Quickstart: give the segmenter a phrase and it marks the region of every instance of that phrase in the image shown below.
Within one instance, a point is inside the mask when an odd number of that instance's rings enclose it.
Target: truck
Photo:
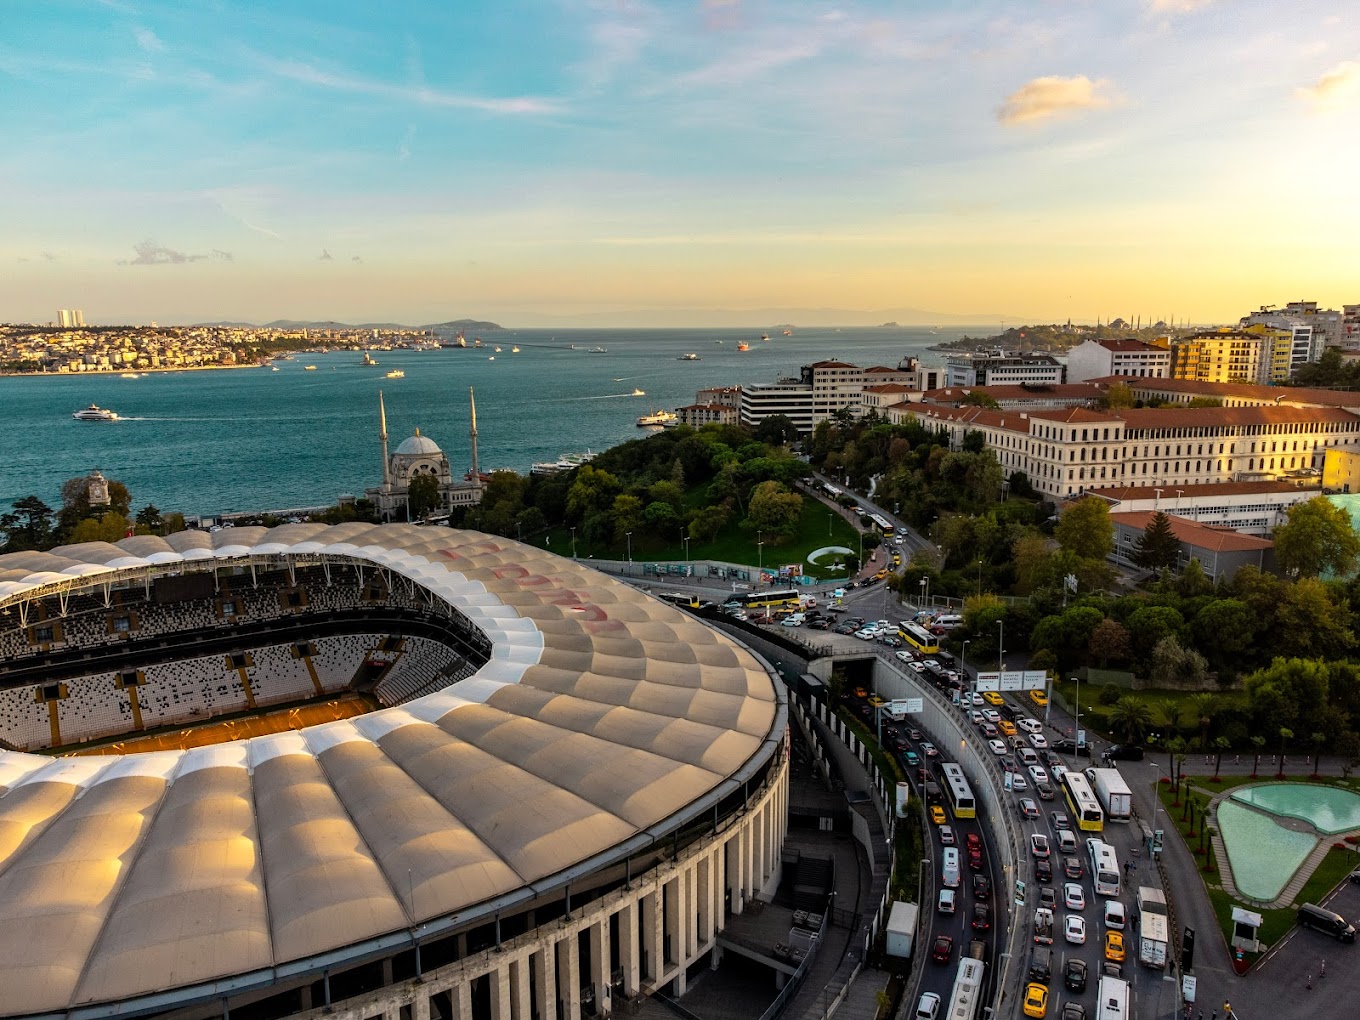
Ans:
[[[1034,943],[1050,946],[1053,942],[1053,911],[1047,908],[1040,907],[1036,909],[1034,917]]]
[[[1128,821],[1132,814],[1132,792],[1117,769],[1111,768],[1090,769],[1094,775],[1093,786],[1108,821]]]
[[[1165,967],[1169,940],[1169,918],[1165,895],[1158,889],[1140,885],[1137,894],[1139,949],[1139,960],[1143,964],[1160,968]]]

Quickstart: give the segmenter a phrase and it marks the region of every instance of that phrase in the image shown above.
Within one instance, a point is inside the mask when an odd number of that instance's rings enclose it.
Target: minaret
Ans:
[[[469,388],[470,397],[471,419],[470,433],[472,466],[472,480],[476,486],[481,484],[479,471],[477,437],[477,425],[475,401],[475,393],[472,387]]]
[[[388,433],[385,414],[385,406],[381,389],[379,394],[380,410],[380,436],[382,448],[382,462],[383,492],[390,492],[391,486],[390,461],[388,451]]]

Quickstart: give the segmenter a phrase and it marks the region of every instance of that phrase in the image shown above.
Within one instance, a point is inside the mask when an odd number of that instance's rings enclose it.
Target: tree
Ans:
[[[1326,733],[1320,732],[1315,732],[1311,734],[1310,739],[1313,745],[1313,753],[1312,772],[1316,775],[1318,768],[1318,760],[1323,746],[1328,739]]]
[[[439,482],[437,477],[431,474],[418,474],[411,478],[407,489],[408,512],[408,520],[420,520],[425,518],[439,506]]]
[[[1092,657],[1099,660],[1101,668],[1105,668],[1110,661],[1123,662],[1129,657],[1130,649],[1129,633],[1123,625],[1112,619],[1104,619],[1093,631],[1088,643],[1088,650]]]
[[[650,533],[654,535],[669,536],[675,534],[679,524],[679,516],[670,502],[655,501],[648,504],[643,513],[644,520]]]
[[[1340,734],[1335,742],[1334,749],[1340,759],[1343,778],[1348,780],[1350,775],[1360,764],[1360,736],[1354,731],[1348,729]]]
[[[593,512],[607,511],[620,488],[619,480],[608,471],[586,463],[579,468],[567,495],[566,514],[568,521],[583,521]]]
[[[1213,695],[1203,692],[1191,696],[1189,703],[1200,727],[1201,743],[1201,750],[1208,747],[1208,734],[1218,702]]]
[[[154,504],[150,504],[138,511],[135,520],[140,529],[144,529],[143,534],[155,534],[161,531],[163,524],[162,516]]]
[[[1151,570],[1172,569],[1177,565],[1180,549],[1180,542],[1173,533],[1169,516],[1161,511],[1155,511],[1137,542],[1133,558],[1137,565]]]
[[[1145,605],[1131,613],[1126,622],[1135,650],[1149,657],[1160,641],[1169,636],[1175,637],[1179,643],[1185,629],[1184,618],[1176,609],[1167,606],[1153,605]]]
[[[1285,754],[1288,743],[1294,736],[1294,732],[1287,727],[1280,727],[1278,733],[1280,740],[1279,772],[1276,774],[1283,775],[1285,759]]]
[[[1254,752],[1254,758],[1252,772],[1252,778],[1255,778],[1259,769],[1259,761],[1261,753],[1266,743],[1266,738],[1258,733],[1250,737]]]
[[[88,542],[100,542],[115,543],[132,532],[132,524],[126,516],[111,511],[97,518],[87,518],[78,522],[68,537],[68,544],[76,545]]]
[[[1286,574],[1304,577],[1316,577],[1324,572],[1342,575],[1350,573],[1360,555],[1360,540],[1346,511],[1321,495],[1306,502],[1294,505],[1287,512],[1287,521],[1274,531],[1276,560]]]
[[[15,501],[10,512],[0,516],[0,532],[4,532],[6,538],[5,551],[15,551],[46,548],[50,544],[53,516],[53,510],[34,494]]]
[[[730,515],[728,511],[724,505],[711,505],[702,509],[689,524],[688,532],[691,539],[702,544],[712,542],[717,535],[727,523]]]
[[[992,395],[980,390],[970,390],[959,402],[960,406],[973,406],[996,410],[1000,410],[1000,404]],[[967,437],[976,434],[981,438],[985,438],[984,434],[975,430],[970,430],[965,436],[966,443]]]
[[[612,512],[614,524],[614,543],[623,543],[627,533],[640,530],[643,520],[644,505],[641,499],[631,494],[623,493],[615,497],[612,506]]]
[[[1207,672],[1207,663],[1203,656],[1193,649],[1183,647],[1174,635],[1168,635],[1157,642],[1149,659],[1149,673],[1153,681],[1160,686],[1175,687],[1194,687],[1203,682]]]
[[[1273,625],[1270,629],[1274,650],[1285,656],[1340,658],[1350,655],[1354,644],[1354,636],[1350,626],[1350,613],[1347,607],[1333,595],[1333,590],[1326,584],[1314,578],[1303,578],[1292,584],[1284,584],[1273,610]]]
[[[1231,743],[1227,737],[1221,735],[1216,737],[1213,743],[1215,756],[1214,769],[1214,776],[1218,777],[1221,766],[1223,754],[1231,747]]]
[[[1179,732],[1182,711],[1181,704],[1175,699],[1170,697],[1160,699],[1153,704],[1153,723],[1171,736]]]
[[[790,537],[796,532],[802,508],[802,498],[796,494],[788,492],[785,486],[775,481],[767,481],[756,486],[752,493],[746,521],[747,525],[769,536],[775,541],[782,541]]]
[[[798,436],[798,430],[791,418],[781,413],[764,418],[757,427],[755,431],[755,437],[758,441],[772,445],[781,446],[794,442]]]
[[[1210,601],[1194,617],[1191,628],[1197,645],[1220,671],[1230,663],[1237,662],[1251,646],[1258,626],[1257,618],[1248,604],[1234,597]]]
[[[1104,501],[1094,497],[1086,497],[1068,505],[1062,512],[1054,533],[1062,548],[1086,559],[1102,559],[1113,550],[1113,526],[1109,517],[1109,505]]]
[[[1127,742],[1137,742],[1141,740],[1151,722],[1151,713],[1146,703],[1134,697],[1124,696],[1114,705],[1109,716],[1110,726]]]
[[[1135,403],[1135,397],[1132,389],[1126,382],[1116,382],[1109,386],[1099,402],[1102,408],[1108,410],[1119,410],[1133,407]]]

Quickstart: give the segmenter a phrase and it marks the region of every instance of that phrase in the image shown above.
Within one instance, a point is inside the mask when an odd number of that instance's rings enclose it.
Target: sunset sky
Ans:
[[[794,321],[870,322],[881,312],[1084,320],[1134,314],[1231,321],[1263,302],[1360,302],[1360,21],[1350,0],[996,0],[887,2],[561,0],[436,3],[46,0],[4,4],[0,65],[0,321],[52,320],[58,307],[81,307],[90,322],[310,319],[427,322],[468,315],[516,325],[736,323],[782,309]]]

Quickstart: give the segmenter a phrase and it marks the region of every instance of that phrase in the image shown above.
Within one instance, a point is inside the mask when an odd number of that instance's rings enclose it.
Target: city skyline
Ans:
[[[1309,298],[1334,307],[1350,300],[1358,262],[1347,241],[1360,222],[1348,175],[1360,145],[1347,130],[1360,106],[1360,27],[1338,0],[1296,3],[1287,18],[1264,0],[1127,0],[1114,4],[983,2],[958,12],[946,4],[701,2],[678,4],[583,2],[475,4],[458,11],[339,4],[235,5],[226,11],[133,0],[63,1],[10,11],[0,70],[10,100],[0,118],[13,143],[1,158],[0,319],[43,321],[75,302],[92,322],[312,319],[427,322],[472,315],[514,325],[692,325],[709,310],[757,321],[805,311],[828,323],[911,309],[937,316],[1090,321],[1115,315],[1230,322],[1264,302]]]

